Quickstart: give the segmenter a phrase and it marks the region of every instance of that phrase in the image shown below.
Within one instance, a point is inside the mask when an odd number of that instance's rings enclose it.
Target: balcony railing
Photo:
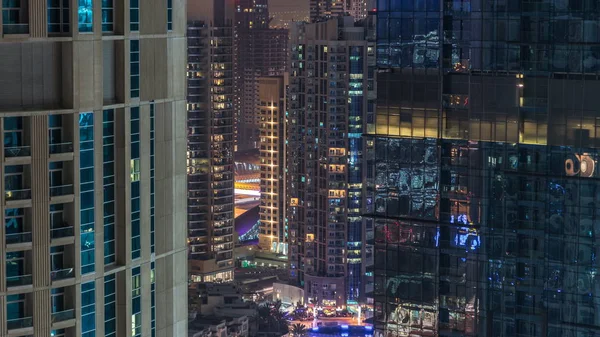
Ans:
[[[4,24],[3,27],[3,33],[6,34],[29,34],[29,24],[14,24],[10,23],[12,24]]]
[[[32,242],[32,233],[30,232],[24,232],[20,233],[6,234],[6,243],[9,244],[14,244],[27,243]]]
[[[55,197],[67,195],[70,195],[74,193],[74,190],[73,185],[62,185],[60,186],[51,186],[50,189],[50,195],[51,197]]]
[[[73,152],[73,143],[69,142],[68,143],[64,143],[50,144],[49,146],[49,150],[50,154],[55,154],[68,153]]]
[[[51,238],[53,239],[57,239],[74,236],[74,227],[72,226],[67,226],[69,227],[65,227],[55,228],[51,229]]]
[[[22,189],[20,190],[9,190],[5,191],[5,200],[9,201],[22,200],[26,200],[31,199],[31,189]]]
[[[21,318],[9,320],[8,319],[7,324],[8,330],[13,330],[20,329],[29,328],[33,326],[33,318],[31,317],[23,317],[25,318]]]
[[[75,317],[75,313],[74,309],[70,309],[59,312],[53,313],[52,314],[52,323],[56,323],[76,318]]]
[[[52,271],[51,272],[51,280],[54,281],[62,280],[75,277],[74,276],[74,269],[72,268],[69,268],[60,270]]]
[[[31,150],[30,146],[22,146],[18,147],[9,147],[5,148],[4,153],[5,153],[5,157],[9,158],[20,157],[24,157],[31,156]]]
[[[32,275],[22,275],[18,276],[8,277],[6,279],[6,283],[7,287],[18,287],[22,286],[31,285],[32,283]]]

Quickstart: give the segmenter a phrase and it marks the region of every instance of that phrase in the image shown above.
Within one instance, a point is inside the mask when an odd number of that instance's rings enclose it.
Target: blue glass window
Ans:
[[[172,16],[173,8],[172,4],[172,0],[167,0],[167,29],[168,31],[172,30],[173,21]]]
[[[78,8],[78,22],[79,32],[93,32],[93,0],[78,0],[79,7]]]
[[[140,266],[132,269],[132,331],[131,336],[136,337],[141,336],[141,327],[142,323],[141,318],[141,274],[140,276],[141,271]]]
[[[115,262],[115,196],[114,153],[115,149],[114,132],[114,110],[105,110],[103,113],[103,178],[104,200],[103,208],[104,218],[104,263],[107,265]]]
[[[48,0],[47,4],[48,8],[47,12],[48,16],[48,33],[68,33],[70,30],[70,21],[69,0]]]
[[[2,12],[3,34],[29,34],[29,29],[28,20],[29,16],[28,7],[28,0],[2,0]]]
[[[114,7],[113,0],[102,0],[102,31],[105,32],[112,32],[114,29]]]
[[[17,323],[16,321],[24,317],[25,315],[25,300],[26,302],[25,294],[17,294],[13,295],[8,295],[6,299],[7,301],[7,322],[10,329],[11,321]]]
[[[81,322],[82,336],[85,337],[95,337],[95,283],[96,282],[92,281],[87,283],[83,283],[81,286],[81,306],[82,324]]]
[[[150,213],[151,235],[151,253],[155,253],[155,107],[153,103],[150,106],[150,185],[151,189],[150,198]]]
[[[139,40],[130,40],[130,93],[132,98],[140,98],[140,51]]]
[[[23,117],[8,117],[4,119],[4,144],[5,148],[9,148],[20,147],[23,145]]]
[[[140,161],[140,129],[139,125],[140,121],[140,107],[131,107],[131,114],[130,126],[131,134],[131,213],[131,224],[132,246],[132,259],[140,258],[141,254],[140,202],[140,169],[139,165]]]
[[[139,0],[130,0],[130,30],[133,31],[139,31]]]
[[[80,159],[80,220],[81,226],[80,230],[81,258],[81,274],[91,273],[95,271],[95,231],[94,219],[95,215],[94,180],[94,115],[91,111],[79,114]]]
[[[104,305],[105,337],[116,337],[116,279],[115,274],[105,276],[104,281]]]

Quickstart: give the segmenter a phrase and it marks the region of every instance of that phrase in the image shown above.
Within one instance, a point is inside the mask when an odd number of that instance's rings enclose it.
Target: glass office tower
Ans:
[[[593,1],[378,0],[378,101],[375,120],[369,121],[368,145],[374,148],[368,185],[367,210],[375,226],[375,323],[377,336],[466,336],[589,337],[600,335],[600,281],[597,276],[600,232],[600,191],[598,162],[600,141],[600,63],[599,2]]]
[[[187,296],[185,200],[185,61],[185,7],[179,2],[77,0],[65,1],[33,0],[4,1],[0,2],[0,132],[4,138],[0,145],[0,214],[4,214],[0,232],[0,336],[106,337],[127,336],[162,337],[181,336],[187,327]],[[173,22],[173,16],[184,20]]]

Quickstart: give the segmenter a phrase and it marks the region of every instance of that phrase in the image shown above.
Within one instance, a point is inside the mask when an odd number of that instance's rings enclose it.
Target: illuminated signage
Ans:
[[[565,159],[565,172],[567,176],[576,176],[578,175],[582,177],[592,177],[594,173],[595,169],[595,162],[589,154],[585,153],[580,155],[576,154],[571,158]]]

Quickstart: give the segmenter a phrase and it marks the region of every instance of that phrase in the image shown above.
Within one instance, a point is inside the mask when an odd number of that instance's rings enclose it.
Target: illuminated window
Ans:
[[[92,0],[78,0],[79,7],[78,8],[78,22],[79,32],[93,32],[93,4]]]
[[[140,180],[140,175],[141,177],[140,170],[140,160],[138,159],[132,159],[130,162],[130,170],[131,182],[135,182]]]

